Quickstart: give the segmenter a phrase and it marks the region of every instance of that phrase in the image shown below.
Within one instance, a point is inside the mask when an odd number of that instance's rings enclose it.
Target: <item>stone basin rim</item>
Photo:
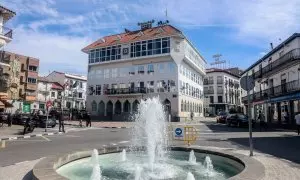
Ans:
[[[219,156],[233,160],[239,163],[244,166],[244,169],[238,174],[234,176],[229,178],[229,180],[259,180],[263,178],[265,174],[265,169],[263,165],[257,160],[251,157],[236,153],[234,153],[228,150],[214,150],[203,148],[196,147],[176,146],[172,146],[168,148],[173,151],[183,151],[188,152],[192,150],[197,153],[210,154]],[[66,180],[68,179],[58,174],[56,171],[58,168],[68,163],[85,158],[90,157],[92,150],[88,149],[90,150],[85,150],[73,152],[66,154],[51,156],[44,158],[37,163],[34,167],[32,171],[34,180]],[[124,149],[130,151],[130,146],[110,146],[98,148],[99,155],[101,155],[120,152]],[[144,150],[144,147],[140,147],[139,150]]]

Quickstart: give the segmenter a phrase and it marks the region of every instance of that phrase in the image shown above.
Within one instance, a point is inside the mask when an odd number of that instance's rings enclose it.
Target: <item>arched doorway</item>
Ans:
[[[133,112],[137,112],[138,108],[139,102],[138,100],[135,100],[132,105],[133,107],[132,108]]]
[[[121,106],[122,106],[120,101],[118,100],[115,104],[115,114],[121,114]]]
[[[103,101],[101,101],[98,106],[98,113],[100,116],[104,116],[105,112],[105,105]]]
[[[130,112],[131,108],[130,110],[130,104],[128,100],[127,99],[123,105],[123,111],[127,113]]]
[[[167,117],[167,121],[171,121],[171,102],[167,99],[165,99],[163,103],[164,107]]]
[[[111,118],[112,118],[113,112],[113,104],[110,100],[109,102],[108,100],[106,110],[106,115]]]

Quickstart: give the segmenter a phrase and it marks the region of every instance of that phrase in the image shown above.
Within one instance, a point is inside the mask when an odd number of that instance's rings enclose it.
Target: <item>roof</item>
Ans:
[[[241,77],[237,75],[233,73],[232,73],[225,69],[211,68],[210,69],[206,69],[206,72],[207,74],[217,72],[221,72],[226,73],[230,75],[235,77],[239,78]]]
[[[289,43],[290,42],[295,39],[295,38],[300,37],[300,33],[294,33],[293,35],[288,38],[276,47],[270,51],[270,52],[265,55],[260,59],[253,64],[242,73],[241,76],[242,76],[247,72],[253,68],[257,65],[261,63],[262,61],[266,59],[271,55],[275,53],[277,51],[285,46],[285,44]]]
[[[118,44],[122,44],[132,42],[144,40],[152,39],[156,37],[160,37],[178,35],[182,35],[182,32],[176,28],[170,25],[162,25],[164,26],[159,26],[147,29],[133,31],[129,31],[119,34],[112,35],[108,36],[106,36],[96,41],[82,49],[82,51],[87,53],[90,49],[92,49],[109,46]]]
[[[66,77],[80,80],[87,81],[87,78],[85,76],[77,75],[73,75],[65,73],[65,75]]]
[[[63,90],[63,86],[62,86],[57,82],[53,82],[52,85],[52,87],[50,88],[54,89]]]
[[[3,17],[4,17],[4,21],[6,21],[10,19],[17,14],[13,11],[1,5],[0,6],[0,11]]]
[[[45,82],[51,82],[45,77],[43,77],[39,76],[38,79],[38,81]]]

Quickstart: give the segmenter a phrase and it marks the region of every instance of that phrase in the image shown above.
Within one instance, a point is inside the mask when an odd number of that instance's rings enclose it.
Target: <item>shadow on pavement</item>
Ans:
[[[22,179],[23,180],[32,180],[33,178],[33,173],[31,169]]]
[[[253,138],[253,143],[254,149],[263,153],[269,154],[279,158],[287,159],[287,160],[300,164],[300,136],[283,136],[279,137],[257,137]],[[241,145],[245,147],[249,147],[249,139],[247,138],[229,138],[228,141],[230,141],[234,144],[239,145]]]

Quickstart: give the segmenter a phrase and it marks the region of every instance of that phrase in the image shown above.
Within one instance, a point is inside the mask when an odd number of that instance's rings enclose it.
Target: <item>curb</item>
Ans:
[[[45,133],[37,134],[29,135],[25,135],[21,136],[13,137],[0,138],[0,141],[9,140],[25,139],[31,138],[34,137],[38,137],[47,135],[48,136],[59,134],[63,134],[63,132],[52,132],[50,133]]]

